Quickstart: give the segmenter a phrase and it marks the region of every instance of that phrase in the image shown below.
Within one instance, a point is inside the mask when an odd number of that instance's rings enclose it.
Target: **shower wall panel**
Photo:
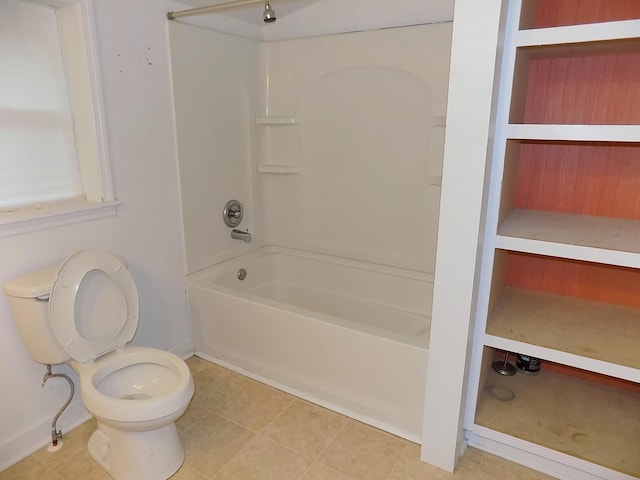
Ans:
[[[286,246],[428,272],[434,271],[445,124],[452,23],[443,23],[267,43],[262,45],[267,82],[263,85],[258,123],[255,137],[257,173],[262,210],[258,226],[266,243]]]
[[[406,27],[273,42],[260,42],[173,22],[169,24],[187,271],[197,271],[261,245],[278,245],[433,273],[435,257],[446,112],[451,23]],[[245,216],[240,229],[249,229],[254,240],[249,244],[230,238],[230,230],[222,223],[222,207],[232,197],[245,204]]]
[[[187,272],[191,273],[251,249],[260,239],[254,227],[255,214],[252,181],[252,147],[254,110],[258,102],[260,76],[258,72],[259,45],[251,40],[170,21],[169,26],[176,125]],[[251,244],[230,238],[230,229],[223,224],[222,211],[226,202],[235,198],[244,204],[245,214],[239,229],[248,229],[254,237]]]

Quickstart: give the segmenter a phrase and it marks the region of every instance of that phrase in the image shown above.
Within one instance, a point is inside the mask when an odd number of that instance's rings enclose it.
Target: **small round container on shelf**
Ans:
[[[518,354],[516,361],[516,366],[519,372],[528,375],[536,375],[540,373],[541,359],[534,357],[527,356],[529,355]]]

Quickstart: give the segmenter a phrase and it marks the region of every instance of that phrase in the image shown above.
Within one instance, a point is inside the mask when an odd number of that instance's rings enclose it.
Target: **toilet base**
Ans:
[[[155,480],[168,479],[179,469],[184,459],[184,453],[174,422],[168,425],[158,429],[140,432],[117,430],[103,423],[98,420],[98,428],[92,435],[88,443],[88,448],[91,458],[116,480]]]

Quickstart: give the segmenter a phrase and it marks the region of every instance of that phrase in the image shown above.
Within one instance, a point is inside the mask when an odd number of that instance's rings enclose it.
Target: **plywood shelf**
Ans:
[[[640,221],[614,218],[519,209],[511,211],[498,228],[497,246],[501,248],[553,256],[564,256],[568,258],[640,268]]]
[[[633,308],[574,298],[564,296],[509,287],[504,287],[488,317],[486,330],[487,334],[571,354],[588,359],[629,367],[638,371],[620,377],[630,380],[640,381],[640,349],[637,342],[640,337],[640,309]],[[598,366],[596,362],[576,359],[574,366],[612,375],[611,365]],[[554,354],[546,351],[546,359],[561,362],[567,359],[560,354],[555,358],[548,358]],[[533,355],[533,351],[522,352]],[[507,345],[496,345],[503,348]]]
[[[516,375],[511,377],[505,377],[490,371],[484,389],[480,392],[475,419],[475,424],[580,458],[635,477],[640,477],[640,456],[637,449],[640,444],[640,394],[594,383],[545,370],[543,365],[543,371],[537,376]],[[515,393],[515,398],[509,401],[499,400],[495,395],[501,388]]]

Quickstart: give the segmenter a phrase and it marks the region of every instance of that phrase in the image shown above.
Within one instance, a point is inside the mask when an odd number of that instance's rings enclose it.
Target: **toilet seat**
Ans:
[[[58,269],[50,295],[49,306],[50,322],[54,335],[64,350],[76,361],[82,363],[92,362],[97,358],[114,350],[120,349],[133,339],[137,328],[139,316],[139,302],[136,286],[129,272],[121,259],[113,254],[96,250],[85,250],[76,253],[67,258]],[[90,303],[84,303],[84,289],[92,290],[88,295]]]

